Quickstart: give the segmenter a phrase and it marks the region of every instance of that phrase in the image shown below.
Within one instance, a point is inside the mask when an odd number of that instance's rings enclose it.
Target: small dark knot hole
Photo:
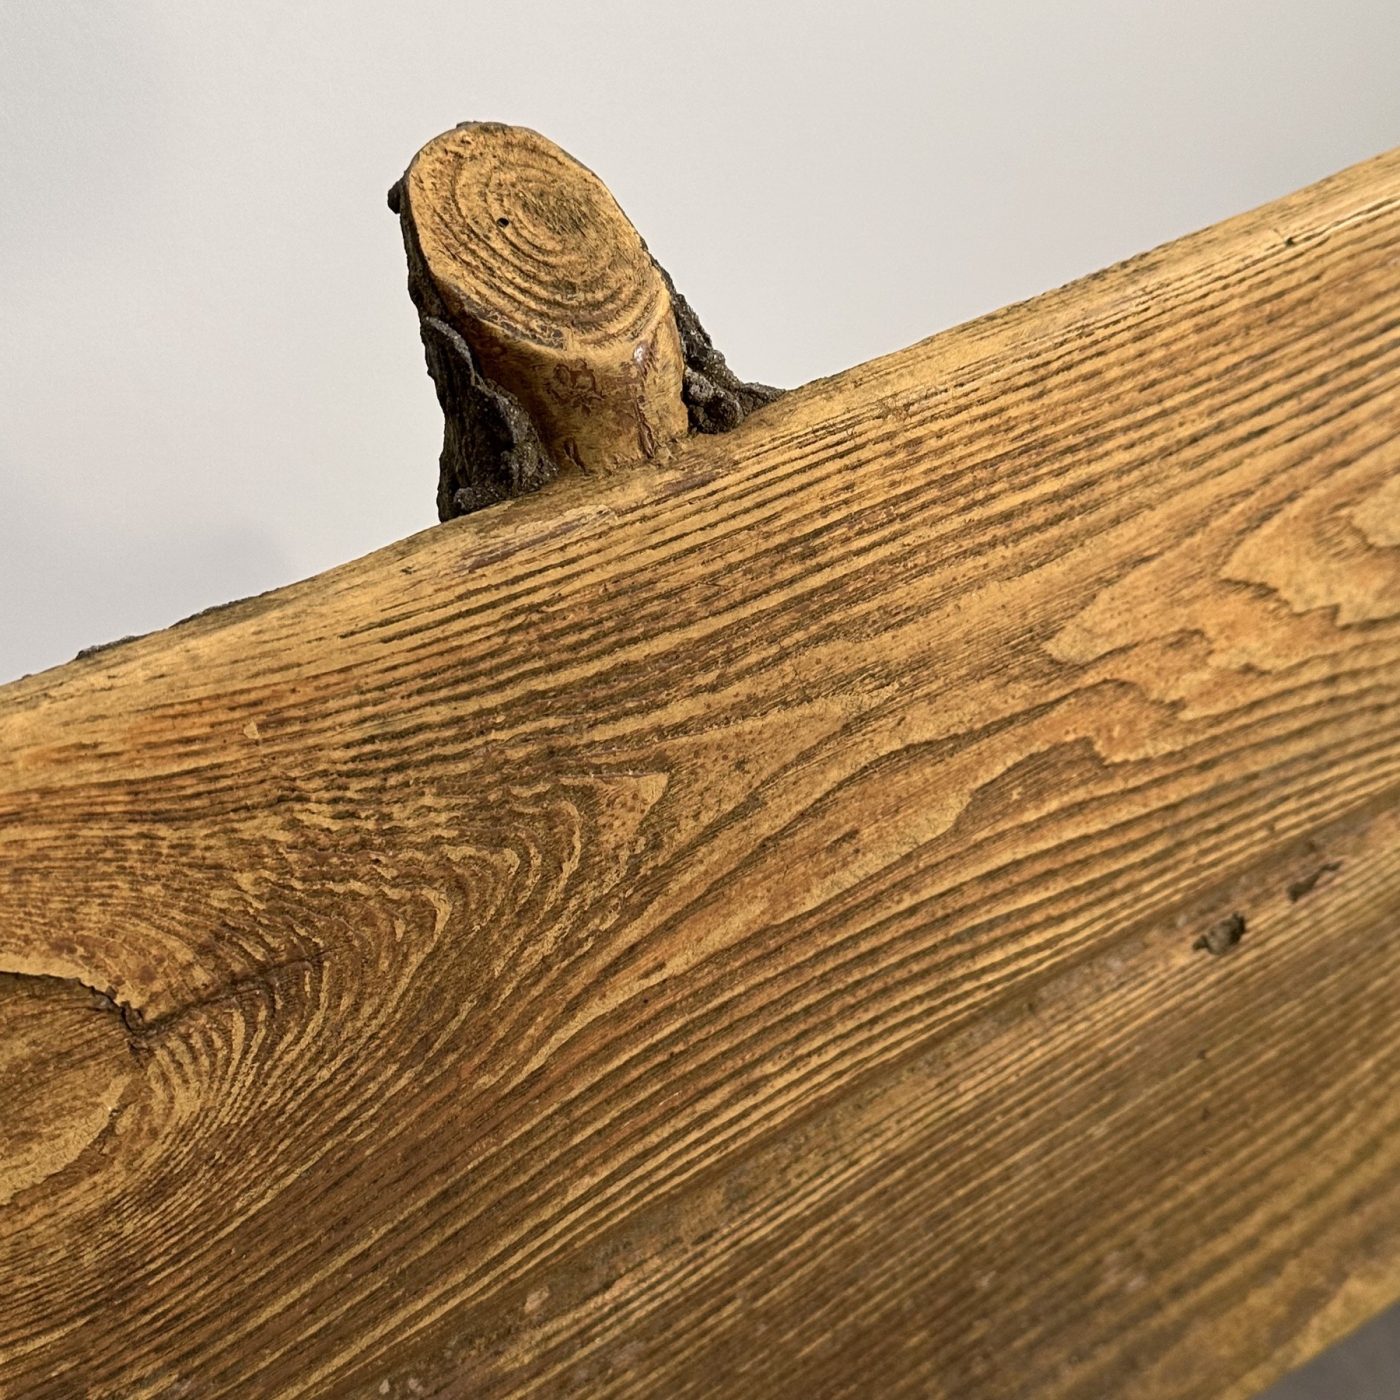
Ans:
[[[505,228],[510,226],[510,220],[506,217],[498,217],[496,221],[499,227]]]

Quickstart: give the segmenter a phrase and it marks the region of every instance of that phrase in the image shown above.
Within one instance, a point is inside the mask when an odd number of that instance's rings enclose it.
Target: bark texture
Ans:
[[[426,359],[445,419],[437,503],[443,521],[537,489],[566,470],[606,471],[614,460],[649,459],[665,446],[666,431],[657,422],[656,394],[674,392],[676,421],[691,433],[727,432],[780,391],[737,379],[687,302],[592,175],[534,132],[495,124],[466,123],[425,146],[388,198],[400,219],[408,266],[409,293],[418,312]],[[627,249],[640,252],[666,303],[667,335],[683,359],[672,390],[650,383],[665,367],[668,346],[621,314],[616,325],[598,327],[597,310],[581,293],[595,277],[637,275]],[[582,357],[569,359],[559,348],[574,340],[588,350],[613,331],[620,349],[620,374]],[[623,398],[618,443],[590,444],[586,437],[619,391]],[[609,310],[629,309],[629,286],[602,289]],[[426,256],[421,219],[434,224],[434,256]],[[541,323],[530,314],[553,297],[554,321]],[[561,400],[575,415],[562,428],[552,420]],[[514,248],[522,218],[532,225],[522,247]],[[507,290],[519,278],[536,284],[517,295]],[[411,185],[426,164],[440,168]],[[506,307],[485,306],[499,295]]]

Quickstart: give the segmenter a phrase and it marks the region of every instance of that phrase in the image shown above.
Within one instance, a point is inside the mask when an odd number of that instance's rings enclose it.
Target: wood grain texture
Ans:
[[[0,1083],[24,1099],[0,1169],[0,1387],[13,1396],[472,1395],[1245,1397],[1400,1294],[1400,152],[1249,215],[779,400],[720,438],[690,438],[657,463],[603,481],[565,480],[303,583],[25,680],[0,692]],[[1196,945],[1235,917],[1240,936]]]

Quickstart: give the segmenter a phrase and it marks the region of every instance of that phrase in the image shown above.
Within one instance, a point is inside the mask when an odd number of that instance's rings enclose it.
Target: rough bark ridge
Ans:
[[[567,463],[557,461],[523,401],[482,369],[481,353],[452,312],[429,267],[403,177],[390,190],[388,203],[400,220],[408,266],[408,290],[418,313],[426,360],[445,419],[437,503],[440,520],[446,520],[534,490],[554,478]],[[742,382],[728,367],[687,300],[648,250],[646,255],[664,282],[685,359],[681,396],[690,433],[716,433],[731,430],[753,409],[776,399],[781,391],[763,384]],[[569,314],[561,301],[560,316]]]
[[[505,499],[532,492],[554,478],[560,469],[545,449],[531,419],[519,400],[481,374],[467,341],[451,324],[449,311],[428,271],[400,181],[389,190],[389,208],[399,215],[408,266],[408,290],[418,315],[427,366],[444,416],[444,435],[437,495],[438,518],[443,522]]]
[[[733,429],[753,410],[778,398],[783,390],[762,383],[741,381],[727,365],[724,355],[717,349],[688,301],[677,289],[672,278],[653,255],[652,260],[668,289],[682,345],[686,368],[683,393],[691,431],[701,433],[721,433]]]

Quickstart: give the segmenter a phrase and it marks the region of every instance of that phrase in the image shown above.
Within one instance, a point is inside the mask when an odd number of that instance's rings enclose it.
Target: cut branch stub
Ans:
[[[515,425],[522,460],[514,468],[546,477],[556,468],[605,473],[653,457],[661,446],[687,432],[683,352],[668,287],[639,235],[598,177],[533,130],[490,123],[464,124],[432,140],[417,155],[394,193],[408,245],[411,289],[423,319],[425,343],[445,413],[461,413],[461,405],[450,403],[454,370],[434,364],[434,339],[439,360],[469,353],[474,365],[456,367],[455,377],[467,394],[503,394],[515,402],[497,405],[506,418],[517,405],[529,422]],[[505,480],[492,495],[514,495],[538,482]],[[536,432],[544,457],[528,450],[529,426]]]
[[[565,469],[603,473],[652,457],[683,432],[726,432],[781,391],[734,376],[692,309],[596,176],[550,142],[531,130],[492,123],[465,123],[425,145],[389,194],[390,207],[399,215],[429,372],[446,419],[438,491],[439,516],[444,520],[535,489]]]

